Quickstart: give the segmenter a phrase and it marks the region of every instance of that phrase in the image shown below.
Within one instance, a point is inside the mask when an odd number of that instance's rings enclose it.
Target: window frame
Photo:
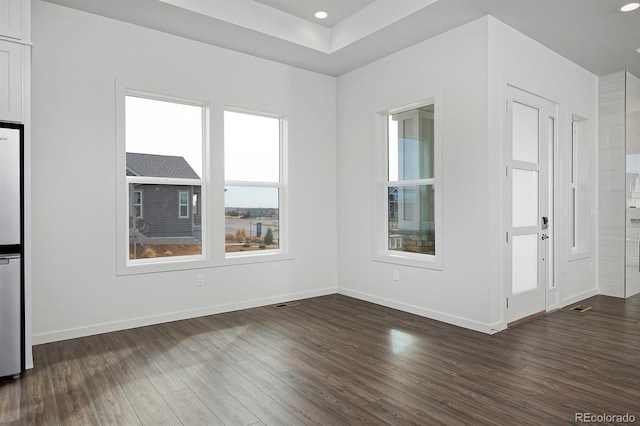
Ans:
[[[288,142],[289,112],[273,108],[231,107],[220,102],[204,99],[199,91],[195,92],[187,89],[172,93],[168,92],[164,86],[115,78],[116,177],[116,236],[115,240],[116,266],[116,275],[120,276],[221,267],[226,266],[292,260],[292,244],[289,237],[289,231],[292,221],[289,216],[288,182],[289,178],[289,147]],[[129,234],[128,217],[129,211],[128,186],[126,172],[126,152],[125,101],[127,95],[131,95],[203,107],[203,167],[201,180],[181,180],[179,185],[200,186],[199,213],[201,218],[202,250],[201,255],[187,256],[163,257],[155,259],[138,259],[133,263],[129,261]],[[231,110],[280,118],[280,187],[279,196],[280,222],[279,249],[253,252],[240,257],[226,257],[224,245],[225,230],[224,209],[224,110]],[[144,177],[135,177],[140,183],[165,184],[169,181],[164,178]],[[271,109],[273,112],[260,112],[260,109]]]
[[[287,161],[288,120],[287,116],[268,112],[230,106],[225,106],[223,113],[223,124],[224,122],[224,113],[228,112],[244,114],[275,119],[279,121],[279,161],[278,182],[271,182],[243,180],[226,180],[226,176],[223,176],[224,180],[224,188],[232,187],[257,188],[273,188],[278,190],[278,248],[266,250],[238,252],[232,253],[224,253],[225,260],[235,263],[246,263],[247,260],[263,258],[290,258],[287,254],[289,250],[288,225],[288,210],[287,206],[288,196],[288,187],[287,183],[288,175]],[[223,150],[226,146],[226,141],[223,139]],[[223,213],[225,207],[223,204]]]
[[[443,208],[442,147],[442,139],[441,135],[442,121],[441,101],[439,95],[419,101],[405,104],[401,106],[378,110],[373,112],[373,121],[374,125],[373,134],[375,140],[373,152],[373,179],[374,185],[372,198],[373,200],[372,261],[436,270],[442,270],[444,265],[443,218],[442,212]],[[427,179],[389,181],[388,116],[398,114],[429,105],[434,105],[434,142],[433,177]],[[416,185],[425,185],[434,187],[434,220],[435,254],[403,252],[389,249],[389,222],[388,217],[389,211],[388,200],[390,187],[396,187]]]
[[[572,252],[576,252],[578,249],[578,225],[577,210],[578,186],[577,182],[578,158],[578,123],[574,118],[571,123],[571,139],[570,146],[571,152],[569,165],[570,163],[570,191],[571,233],[570,244]]]
[[[590,244],[591,233],[590,226],[590,212],[589,179],[590,161],[588,153],[589,139],[588,134],[589,118],[578,114],[574,113],[570,115],[569,156],[568,208],[569,212],[569,233],[568,237],[569,255],[569,261],[584,259],[590,257],[591,253]]]
[[[201,263],[207,259],[210,245],[210,239],[204,237],[201,242],[201,253],[197,255],[174,256],[145,259],[129,259],[129,252],[130,237],[129,233],[128,220],[130,213],[129,191],[131,185],[140,184],[170,186],[201,186],[201,193],[207,193],[207,178],[208,163],[206,154],[209,143],[209,128],[208,124],[209,106],[207,102],[170,95],[161,94],[157,91],[129,87],[118,81],[117,88],[116,118],[117,128],[117,151],[118,155],[117,170],[118,189],[117,194],[118,200],[122,205],[117,208],[118,213],[117,222],[118,229],[117,270],[119,275],[139,273],[169,271],[177,269],[182,269],[185,264],[192,262]],[[126,176],[126,102],[127,96],[199,107],[202,111],[202,176],[198,179],[174,178],[143,176]],[[189,219],[189,201],[188,191],[178,190],[178,219]],[[187,192],[187,216],[181,218],[180,205],[180,192]],[[203,223],[202,233],[204,236],[207,228]]]

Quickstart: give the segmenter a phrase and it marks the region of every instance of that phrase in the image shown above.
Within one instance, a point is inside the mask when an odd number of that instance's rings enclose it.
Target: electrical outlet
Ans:
[[[196,286],[204,286],[204,279],[203,274],[197,274],[196,277]]]
[[[393,280],[395,281],[399,281],[400,279],[400,277],[399,270],[393,270]]]

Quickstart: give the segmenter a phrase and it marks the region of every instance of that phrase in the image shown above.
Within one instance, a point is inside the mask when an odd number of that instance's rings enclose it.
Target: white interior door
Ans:
[[[546,312],[546,302],[547,280],[550,275],[549,267],[552,263],[548,256],[552,254],[551,213],[551,149],[553,134],[552,123],[555,122],[556,105],[547,100],[508,86],[507,91],[505,129],[505,176],[507,180],[505,202],[506,233],[505,238],[506,248],[505,277],[506,289],[505,317],[508,324]]]

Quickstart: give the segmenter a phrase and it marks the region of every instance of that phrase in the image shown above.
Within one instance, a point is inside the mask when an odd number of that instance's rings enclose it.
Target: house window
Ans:
[[[380,161],[380,194],[375,209],[376,223],[379,230],[377,247],[374,254],[374,260],[432,268],[440,268],[441,231],[438,227],[439,210],[441,205],[441,195],[439,189],[439,148],[437,140],[437,114],[435,102],[431,101],[404,108],[388,111],[381,115],[384,120],[381,140],[379,144],[380,156],[384,161]]]
[[[133,204],[133,217],[136,219],[142,219],[143,215],[142,196],[142,191],[134,191]]]
[[[434,160],[434,105],[426,106],[388,115],[388,172],[387,191],[389,195],[388,238],[389,242],[388,246],[389,250],[421,254],[435,255],[434,195],[435,191]]]
[[[189,218],[189,192],[184,191],[180,191],[178,192],[179,196],[179,218]]]
[[[590,174],[589,170],[588,127],[588,119],[573,113],[571,127],[570,160],[569,164],[570,218],[571,225],[570,230],[571,259],[579,259],[588,255],[590,234],[589,228],[590,214],[588,190]]]
[[[282,208],[285,190],[282,163],[283,131],[283,118],[276,116],[228,110],[224,114],[225,186],[225,252],[228,257],[244,256],[282,250],[283,245]]]
[[[133,86],[119,79],[116,84],[117,178],[117,274],[122,275],[158,272],[286,260],[291,259],[287,237],[287,121],[286,116],[245,110],[223,108],[219,101],[198,101],[153,93],[153,88],[140,89],[145,84]],[[219,131],[211,132],[210,123],[218,123],[215,127]]]
[[[127,212],[128,220],[128,264],[166,262],[174,258],[201,257],[203,253],[202,234],[200,216],[197,223],[190,211],[194,200],[200,202],[205,184],[203,177],[204,123],[205,108],[202,104],[178,101],[144,93],[130,92],[125,95],[125,151],[127,196],[129,200]],[[142,196],[144,192],[144,218],[142,214]],[[176,195],[178,211],[176,216]],[[198,208],[199,216],[202,209]]]

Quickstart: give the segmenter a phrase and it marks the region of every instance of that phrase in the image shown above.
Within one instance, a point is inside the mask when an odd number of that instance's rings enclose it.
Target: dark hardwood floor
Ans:
[[[599,296],[581,302],[593,308],[584,313],[564,309],[492,336],[486,335],[338,295],[309,299],[287,308],[264,307],[42,345],[34,347],[35,368],[23,374],[21,380],[0,382],[0,424],[68,425],[133,424],[236,425],[327,425],[360,424],[421,425],[444,424],[552,425],[574,423],[576,413],[619,415],[630,413],[640,424],[640,296],[625,300]]]

